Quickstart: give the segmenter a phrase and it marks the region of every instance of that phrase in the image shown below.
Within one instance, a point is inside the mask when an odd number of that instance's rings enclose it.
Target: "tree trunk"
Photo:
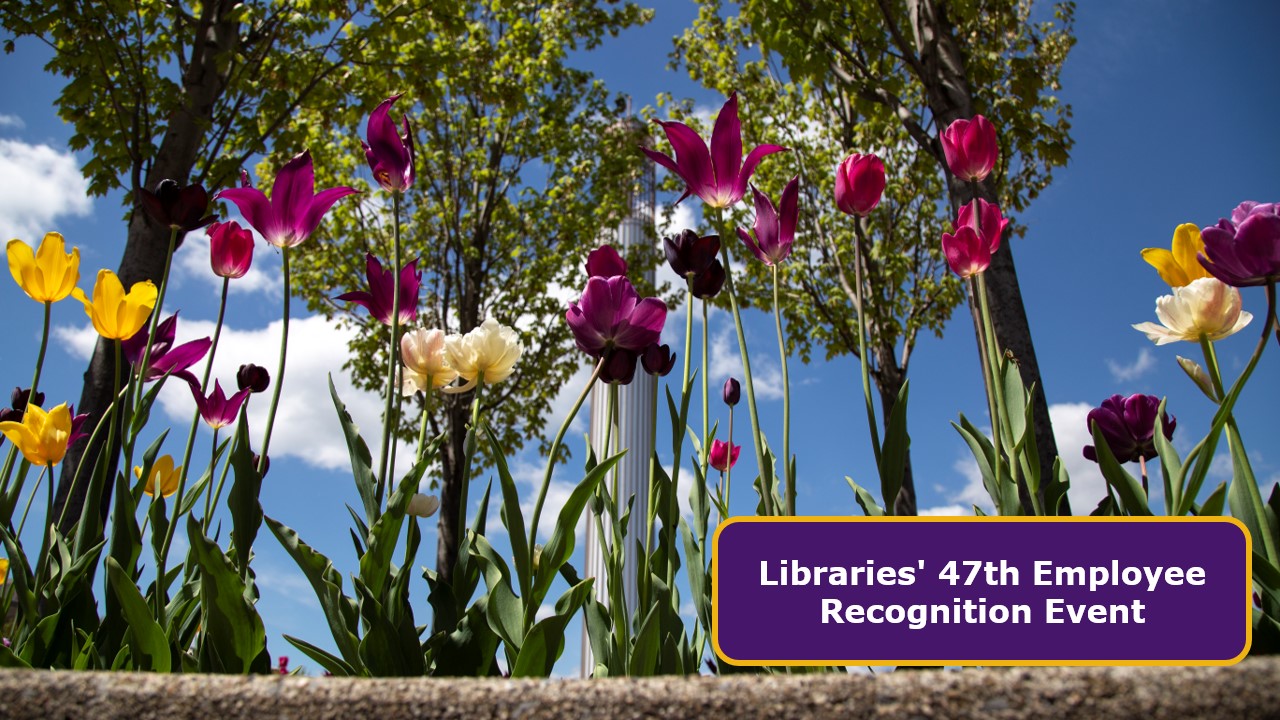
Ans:
[[[449,436],[442,453],[441,501],[438,524],[437,562],[436,567],[438,577],[444,582],[452,584],[452,573],[457,560],[458,549],[461,538],[458,531],[465,519],[466,508],[461,506],[462,471],[464,459],[468,403],[462,400],[473,396],[470,392],[464,396],[450,396],[447,401],[445,413]]]

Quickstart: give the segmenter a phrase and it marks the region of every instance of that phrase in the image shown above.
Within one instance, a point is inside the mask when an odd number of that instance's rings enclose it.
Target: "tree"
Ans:
[[[419,258],[425,292],[418,325],[467,333],[489,316],[520,330],[526,348],[513,376],[482,392],[482,412],[502,442],[495,452],[515,453],[543,431],[552,398],[583,361],[564,322],[565,301],[584,282],[583,263],[603,231],[616,226],[626,210],[627,187],[641,163],[638,129],[620,121],[622,103],[612,103],[605,88],[590,72],[572,66],[570,53],[595,47],[607,36],[646,21],[652,14],[631,3],[578,1],[550,4],[524,4],[485,0],[409,17],[351,67],[351,80],[361,92],[341,103],[303,109],[294,127],[299,131],[278,147],[311,147],[318,163],[354,186],[367,172],[359,142],[369,110],[388,95],[404,92],[394,111],[408,111],[417,149],[417,179],[401,210],[405,260]],[[358,308],[334,300],[337,290],[363,287],[364,250],[387,260],[395,221],[385,195],[376,192],[334,211],[329,222],[332,233],[345,241],[300,245],[297,263],[300,292],[313,310],[353,323],[358,329],[348,366],[360,386],[385,388],[387,331]],[[414,438],[424,410],[431,435],[447,435],[441,456],[437,573],[448,582],[456,560],[464,473],[464,445],[473,393],[416,397],[398,424],[403,438]]]
[[[184,4],[158,0],[110,0],[106,2],[13,2],[0,9],[6,52],[14,52],[16,38],[34,37],[56,51],[46,69],[69,80],[57,100],[59,115],[76,129],[69,144],[73,150],[91,150],[84,168],[93,195],[123,190],[128,240],[117,272],[125,286],[148,279],[158,284],[165,272],[170,232],[139,209],[139,190],[153,188],[163,179],[202,184],[212,191],[231,183],[248,158],[266,151],[274,136],[291,123],[303,103],[323,104],[346,92],[344,68],[400,16],[433,12],[429,4],[412,11],[403,6],[384,16],[363,16],[367,3],[324,0],[308,3],[304,13],[291,2],[249,2],[222,0]],[[109,343],[99,340],[87,370],[78,409],[89,414],[91,428],[111,403],[115,361]],[[101,452],[80,440],[68,453],[58,485],[56,508],[71,507],[64,515],[68,526],[79,518],[89,483],[73,481],[82,458],[96,458]],[[110,496],[90,499],[106,514]]]
[[[1052,170],[1065,164],[1072,144],[1069,134],[1071,110],[1056,97],[1061,69],[1074,40],[1071,31],[1075,4],[1067,1],[1053,6],[1051,18],[1033,17],[1031,0],[979,0],[944,2],[937,0],[879,0],[857,3],[822,0],[745,0],[731,22],[789,86],[816,97],[826,116],[809,116],[848,134],[850,129],[888,140],[886,148],[931,164],[937,180],[923,181],[921,169],[909,173],[920,191],[944,183],[946,208],[932,225],[918,228],[937,239],[937,219],[948,225],[959,207],[972,199],[975,188],[948,174],[938,135],[954,120],[984,113],[1000,131],[1001,161],[998,170],[976,188],[978,195],[1001,206],[1008,215],[1023,210],[1052,179]],[[1036,442],[1044,477],[1050,477],[1057,452],[1042,381],[1018,285],[1009,238],[1026,230],[1019,226],[1003,242],[986,275],[998,345],[1014,355],[1028,388],[1034,383]],[[704,0],[702,18],[719,11],[719,0]],[[892,366],[877,354],[877,370],[891,374]],[[727,48],[707,52],[709,58],[724,60]],[[969,288],[975,329],[981,322]],[[877,257],[874,246],[866,255],[871,265]],[[1069,512],[1064,495],[1058,512]],[[1023,486],[1023,505],[1031,507]],[[873,328],[880,319],[868,316]]]

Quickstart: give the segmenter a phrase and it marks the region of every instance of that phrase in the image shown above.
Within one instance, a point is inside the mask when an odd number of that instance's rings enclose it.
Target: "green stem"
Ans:
[[[724,490],[722,500],[725,513],[721,519],[728,519],[730,511],[730,501],[732,458],[733,443],[734,411],[732,405],[729,409],[728,439],[728,459],[725,474]]]
[[[231,466],[231,458],[228,456],[224,462],[215,493],[213,499],[213,507],[216,508],[220,502],[222,491]],[[204,526],[204,531],[207,535],[211,513],[207,513]],[[212,468],[210,471],[210,477],[212,477]]]
[[[43,312],[43,325],[42,336],[35,368],[33,378],[31,383],[27,406],[30,407],[37,392],[47,349],[50,325],[51,306],[52,302],[45,302]]]
[[[417,445],[416,462],[421,462],[425,449],[427,428],[430,415],[430,407],[431,393],[433,388],[432,383],[432,376],[428,374],[426,387],[423,392],[424,396],[424,406],[421,414]]]
[[[999,365],[994,332],[990,315],[987,291],[984,273],[978,273],[977,277],[978,291],[982,317],[987,359],[990,369],[995,411],[991,417],[993,427],[994,475],[997,483],[1001,482],[1003,465],[1002,410],[1004,406],[1002,384],[999,371]],[[975,202],[974,213],[979,212]]]
[[[584,387],[558,431],[551,446],[543,478],[535,504],[530,531],[529,547],[531,552],[537,541],[537,532],[541,513],[557,461],[558,453],[568,429],[594,385],[598,379],[603,367],[604,360],[602,358],[597,364],[590,378]]]
[[[213,360],[217,350],[224,321],[229,289],[229,278],[224,278],[221,292],[219,308],[215,329],[207,359],[206,366],[202,379],[201,386],[202,393],[207,392],[208,383],[211,375]]]
[[[618,439],[612,432],[614,427],[618,425],[618,384],[609,382],[609,390],[607,420],[608,424],[606,435],[602,460],[615,454],[615,449],[611,444],[611,440],[616,443]],[[619,497],[619,469],[616,462],[612,468],[611,489],[614,506],[614,518],[619,517],[621,501]]]
[[[114,419],[115,412],[125,398],[118,391],[112,402],[104,412],[102,420],[96,424],[85,447],[93,447],[100,430],[109,418]],[[81,462],[77,467],[66,497],[72,497],[79,483],[81,472],[86,463]],[[66,502],[60,514],[57,527],[62,527],[66,517],[66,513],[70,503]]]
[[[43,479],[47,472],[51,472],[51,466],[43,466],[34,486],[30,494],[19,524],[15,538],[21,538],[24,529],[28,514],[33,503],[35,496],[38,492]],[[52,480],[50,485],[52,488]]]
[[[101,496],[107,473],[110,467],[110,459],[113,453],[117,422],[113,415],[107,428],[107,438],[98,460],[104,467],[103,471],[99,472],[95,463],[88,493],[82,511],[76,539],[76,555],[79,556],[88,551],[91,543],[96,542],[99,527],[101,523],[99,516],[100,509],[95,499]],[[113,396],[119,398],[121,393],[121,351],[119,339],[112,341],[114,351]],[[105,413],[101,422],[108,422]]]
[[[470,426],[465,440],[463,472],[459,492],[459,504],[457,536],[459,543],[465,537],[467,508],[467,499],[473,459],[477,445],[477,437],[481,390],[483,386],[483,373],[477,376],[477,384],[474,390]]]
[[[394,451],[392,447],[392,439],[398,425],[396,416],[394,399],[398,394],[395,381],[398,345],[400,300],[400,278],[402,247],[400,225],[399,221],[401,196],[399,192],[393,192],[393,286],[393,290],[387,380],[387,387],[385,395],[384,424],[379,464],[379,473],[376,493],[377,505],[381,508],[386,488]]]
[[[212,483],[206,487],[206,499],[204,516],[202,526],[206,534],[209,526],[213,505],[213,486]],[[209,463],[209,468],[208,472],[211,479],[216,469],[218,438],[218,429],[214,428],[212,438],[211,453]],[[181,495],[177,495],[179,501],[175,503],[175,507],[180,508],[181,502]],[[186,474],[187,469],[184,464],[180,477]],[[160,492],[160,488],[158,486],[155,491]],[[219,494],[222,488],[219,485]],[[177,519],[175,516],[175,525]]]
[[[881,464],[881,445],[871,389],[869,360],[866,343],[868,332],[864,308],[861,248],[861,241],[855,237],[855,293],[857,308],[860,376],[864,395],[868,425],[877,471],[879,471]],[[895,499],[883,498],[887,511],[893,507]]]
[[[790,399],[787,354],[779,301],[779,268],[776,264],[772,266],[773,274],[773,307],[779,347],[783,388],[783,474],[786,484],[786,514],[790,516],[796,515],[796,497],[795,478],[791,475],[790,432]]]
[[[703,408],[702,439],[700,464],[705,475],[708,463],[711,442],[709,424],[709,376],[708,349],[709,321],[708,302],[704,299],[701,303],[702,317],[701,354],[701,391]]]
[[[666,580],[668,587],[672,587],[675,580],[677,559],[678,555],[675,551],[677,540],[677,530],[679,514],[678,501],[678,482],[682,461],[682,447],[688,425],[672,429],[674,437],[673,464],[668,502],[668,522],[664,522],[664,532],[668,535],[667,570]],[[694,296],[692,287],[693,275],[686,276],[686,326],[683,369],[681,387],[681,405],[682,413],[687,407],[692,390],[690,382],[692,343],[692,329]]]
[[[268,458],[269,445],[284,379],[290,316],[290,295],[291,291],[289,257],[289,247],[282,247],[283,294],[283,321],[280,352],[273,394],[264,431],[260,459],[257,469],[259,476],[265,471]]]
[[[155,342],[155,330],[158,325],[167,291],[172,259],[179,230],[177,226],[171,226],[164,270],[160,283],[156,302],[151,313],[148,330],[148,340],[143,352],[142,362],[138,371],[145,377],[146,369],[149,368],[152,349]],[[137,385],[137,397],[130,402],[129,408],[135,413],[144,394],[143,389],[144,383],[140,381]]]
[[[649,472],[650,486],[648,490],[649,501],[646,505],[646,525],[644,543],[646,564],[652,553],[652,544],[657,513],[656,492],[656,487],[653,483],[656,473],[656,452],[649,457]],[[659,392],[658,391],[661,375],[654,375],[651,397],[653,411],[650,431],[651,447],[656,448],[657,414]],[[641,578],[640,587],[648,588],[648,578]],[[647,588],[645,592],[642,602],[647,599]]]

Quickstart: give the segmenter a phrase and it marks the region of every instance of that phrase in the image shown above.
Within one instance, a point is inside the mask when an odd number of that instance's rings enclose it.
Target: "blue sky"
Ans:
[[[1233,8],[1208,0],[1080,2],[1076,26],[1078,41],[1064,69],[1062,98],[1073,105],[1075,148],[1069,165],[1017,221],[1029,230],[1013,247],[1061,451],[1072,474],[1075,511],[1087,512],[1101,495],[1101,479],[1081,455],[1087,411],[1112,393],[1166,395],[1179,424],[1174,443],[1185,452],[1206,429],[1211,405],[1180,372],[1174,355],[1198,357],[1198,348],[1184,344],[1157,348],[1129,325],[1154,319],[1154,299],[1169,290],[1138,255],[1142,247],[1167,247],[1176,224],[1210,225],[1243,200],[1280,201],[1278,107],[1273,78],[1280,56],[1272,31],[1280,22],[1280,7],[1263,1]],[[89,286],[97,268],[117,266],[125,234],[119,195],[88,199],[78,169],[89,157],[66,149],[72,129],[57,119],[53,105],[61,81],[42,74],[47,49],[26,40],[2,62],[0,118],[0,235],[37,242],[45,230],[58,230],[82,250],[82,286]],[[324,383],[330,371],[362,426],[376,429],[380,399],[355,392],[341,374],[346,332],[318,318],[302,318],[292,325],[290,364],[262,500],[267,513],[294,527],[347,572],[354,569],[343,503],[357,502]],[[960,411],[977,420],[986,414],[969,313],[960,310],[942,340],[923,336],[912,364],[910,422],[914,466],[921,508],[958,513],[988,500],[973,480],[966,448],[950,425]],[[846,358],[805,366],[792,359],[793,451],[799,455],[801,514],[859,514],[843,476],[876,487],[855,363]],[[664,90],[714,110],[724,101],[666,67],[670,41],[696,14],[690,2],[665,2],[650,26],[629,30],[593,53],[590,61],[612,90],[630,93],[640,106]],[[269,248],[259,245],[252,277],[235,283],[215,376],[232,385],[237,365],[251,361],[274,368],[279,336],[279,262]],[[328,647],[328,633],[307,583],[265,529],[254,549],[271,652],[303,660],[279,635],[294,634]],[[1280,453],[1267,443],[1277,429],[1271,410],[1280,394],[1280,348],[1269,347],[1236,411],[1264,494],[1280,477]],[[78,303],[64,302],[53,308],[54,335],[42,383],[50,404],[76,400],[92,333]],[[216,280],[207,271],[207,252],[195,237],[178,254],[169,308],[182,308],[182,337],[207,336],[216,316]],[[38,308],[7,279],[0,283],[6,340],[0,353],[0,386],[28,385],[40,331]],[[772,382],[778,365],[771,317],[748,316],[748,342],[761,393],[762,426],[777,444],[782,405]],[[192,403],[184,390],[169,388],[144,443],[168,420],[178,428],[165,451],[178,454]],[[712,314],[713,388],[737,370],[731,319]],[[1217,347],[1228,379],[1241,370],[1256,340],[1257,324]],[[527,452],[513,463],[529,499],[541,460]],[[748,514],[756,501],[740,480],[733,511]],[[576,670],[578,643],[572,637],[559,667],[564,673]],[[683,310],[670,314],[667,335],[683,343]],[[1245,310],[1265,311],[1261,289],[1244,292]],[[433,563],[434,528],[427,528],[420,563]],[[558,492],[575,480],[576,462],[556,474]],[[748,442],[737,477],[753,475],[754,459]],[[259,398],[250,411],[261,427],[267,398]],[[199,439],[196,465],[207,461],[208,434]],[[561,397],[550,427],[556,428],[571,398]],[[421,623],[427,618],[423,591],[415,589]],[[659,452],[669,445],[667,430],[659,428]],[[696,201],[687,201],[686,221],[696,218]],[[1230,467],[1220,463],[1214,477],[1224,480]],[[581,432],[569,434],[580,458]],[[745,402],[736,427],[746,428]]]

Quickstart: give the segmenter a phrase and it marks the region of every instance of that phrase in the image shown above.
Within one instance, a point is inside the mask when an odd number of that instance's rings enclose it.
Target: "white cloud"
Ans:
[[[1156,366],[1156,359],[1149,347],[1142,347],[1136,360],[1129,364],[1122,364],[1112,359],[1105,360],[1109,370],[1115,382],[1129,382],[1139,379]]]
[[[210,240],[204,229],[186,235],[181,247],[175,252],[173,261],[176,276],[183,281],[190,279],[203,283],[220,292],[224,278],[213,274],[210,264]],[[263,293],[278,297],[282,291],[282,277],[272,248],[255,233],[257,239],[253,261],[250,270],[242,277],[229,282],[229,292],[233,294]]]
[[[9,128],[17,130],[25,129],[25,123],[20,116],[5,114],[0,114],[0,128]]]
[[[940,506],[929,508],[923,508],[918,511],[918,516],[967,516],[973,514],[970,506],[955,504],[950,505]]]
[[[80,172],[76,159],[70,152],[60,151],[48,145],[31,145],[20,141],[0,139],[0,236],[7,238],[18,237],[34,245],[46,232],[57,229],[52,225],[55,219],[65,216],[84,216],[90,213],[92,204],[88,194],[88,183]]]

